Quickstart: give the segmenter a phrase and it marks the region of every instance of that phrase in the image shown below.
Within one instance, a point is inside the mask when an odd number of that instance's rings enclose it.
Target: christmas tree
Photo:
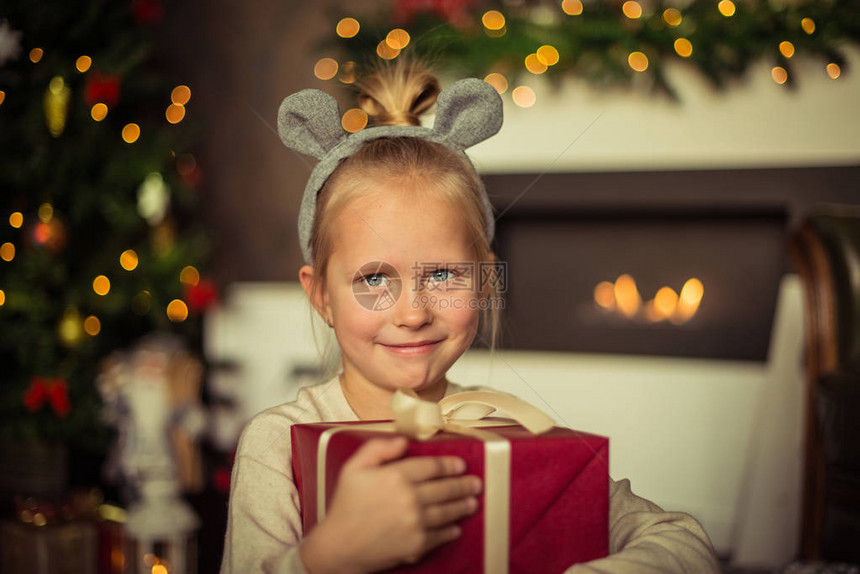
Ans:
[[[124,348],[146,333],[164,329],[196,338],[199,312],[215,293],[198,271],[207,248],[205,237],[193,215],[199,199],[201,172],[190,150],[195,137],[185,117],[192,90],[164,75],[152,50],[163,8],[158,0],[66,2],[10,1],[0,7],[0,373],[0,442],[57,441],[75,445],[105,443],[96,382],[100,360],[114,350]]]

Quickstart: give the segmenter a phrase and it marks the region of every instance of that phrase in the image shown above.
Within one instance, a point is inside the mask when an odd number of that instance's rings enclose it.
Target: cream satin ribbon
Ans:
[[[540,410],[512,396],[484,391],[469,391],[453,394],[436,403],[420,399],[413,390],[397,390],[391,400],[395,417],[393,422],[371,423],[330,428],[323,432],[318,445],[317,460],[317,524],[324,519],[326,504],[326,455],[329,443],[334,434],[346,430],[370,430],[401,433],[418,440],[427,440],[441,430],[474,437],[484,442],[485,458],[484,497],[484,574],[507,574],[509,550],[510,444],[504,437],[477,427],[509,426],[515,421],[534,434],[546,432],[554,426],[554,421]],[[500,410],[514,420],[484,420],[484,418]]]

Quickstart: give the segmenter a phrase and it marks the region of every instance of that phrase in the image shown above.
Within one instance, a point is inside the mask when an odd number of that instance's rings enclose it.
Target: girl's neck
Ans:
[[[393,412],[391,408],[391,401],[394,391],[378,386],[366,381],[354,382],[345,380],[344,373],[339,378],[342,391],[348,403],[360,420],[384,420],[393,419]],[[447,389],[447,381],[444,377],[431,386],[416,392],[420,398],[436,403],[444,397]]]

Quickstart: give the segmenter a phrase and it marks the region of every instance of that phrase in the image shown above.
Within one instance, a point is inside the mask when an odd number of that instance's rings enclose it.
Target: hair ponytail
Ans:
[[[394,64],[379,67],[376,72],[357,83],[360,90],[358,101],[362,109],[372,118],[375,125],[390,126],[404,125],[420,126],[420,116],[434,104],[440,91],[440,86],[436,77],[415,62],[401,60]]]

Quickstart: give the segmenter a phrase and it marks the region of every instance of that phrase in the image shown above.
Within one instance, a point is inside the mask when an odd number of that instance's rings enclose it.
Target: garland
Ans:
[[[598,88],[617,87],[643,89],[675,99],[679,98],[665,73],[668,64],[679,62],[700,72],[717,89],[727,89],[760,59],[771,63],[772,80],[789,88],[797,84],[796,61],[807,57],[821,62],[820,71],[835,80],[848,70],[844,47],[860,42],[860,0],[773,1],[755,0],[623,1],[503,2],[479,3],[469,0],[397,0],[392,10],[360,20],[333,13],[337,35],[327,38],[322,46],[339,54],[340,59],[322,58],[314,69],[320,79],[336,79],[350,85],[363,67],[409,54],[431,60],[440,71],[460,76],[484,77],[502,93],[538,74],[557,86],[565,78],[579,78]]]

